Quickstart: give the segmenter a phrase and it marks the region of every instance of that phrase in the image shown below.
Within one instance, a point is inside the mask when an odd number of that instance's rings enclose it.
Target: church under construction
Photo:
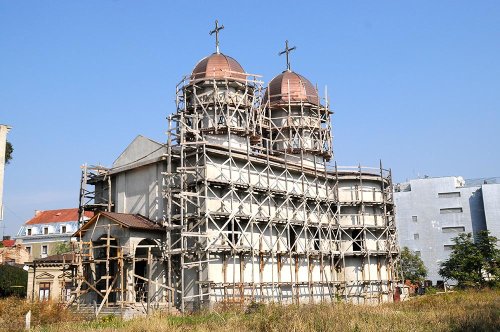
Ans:
[[[159,143],[139,135],[118,158],[110,168],[83,166],[80,199],[80,215],[91,209],[97,213],[78,230],[73,270],[74,280],[72,302],[81,304],[96,303],[98,307],[143,308],[148,311],[160,308],[176,308],[183,312],[225,304],[247,304],[252,302],[311,303],[343,300],[354,303],[379,303],[393,300],[397,282],[396,263],[399,251],[394,220],[393,191],[390,171],[383,168],[341,167],[332,162],[331,112],[327,98],[322,98],[309,80],[290,69],[288,55],[293,48],[286,47],[287,69],[275,77],[264,87],[258,76],[246,73],[238,61],[219,52],[218,35],[221,28],[216,23],[216,52],[202,59],[176,87],[176,111],[169,116],[166,143]]]

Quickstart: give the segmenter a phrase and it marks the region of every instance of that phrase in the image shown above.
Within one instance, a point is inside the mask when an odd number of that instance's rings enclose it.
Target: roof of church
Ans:
[[[244,70],[240,64],[233,58],[229,56],[225,55],[221,53],[214,53],[199,61],[195,67],[192,72],[191,78],[194,79],[213,78],[220,79],[232,78],[235,79],[246,79],[246,75]]]
[[[116,221],[127,227],[137,229],[154,230],[158,230],[163,229],[163,227],[154,222],[147,218],[139,214],[130,214],[110,212],[101,212],[100,214]]]
[[[139,214],[132,214],[109,212],[101,212],[97,214],[76,232],[75,235],[79,234],[80,231],[84,232],[88,229],[101,217],[105,217],[127,228],[143,230],[149,230],[153,231],[160,230],[165,230],[162,226]]]
[[[290,70],[285,70],[271,80],[264,96],[264,103],[269,99],[271,104],[281,104],[308,103],[316,105],[320,104],[318,92],[311,82],[306,78],[301,75]]]

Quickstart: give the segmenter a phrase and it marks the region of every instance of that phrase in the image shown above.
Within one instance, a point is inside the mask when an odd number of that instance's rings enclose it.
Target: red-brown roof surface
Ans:
[[[238,79],[246,79],[245,71],[239,63],[233,58],[220,53],[215,53],[201,60],[195,67],[192,73],[192,79],[212,78],[219,79],[231,78]]]
[[[114,221],[123,226],[128,228],[154,231],[159,230],[164,230],[164,228],[160,225],[139,214],[131,214],[108,212],[101,212],[90,220],[74,234],[77,236],[91,228],[93,224],[97,222],[100,217],[104,217]]]
[[[164,228],[159,225],[155,223],[147,218],[138,214],[131,214],[108,212],[101,212],[101,216],[105,216],[118,222],[129,228],[151,230],[161,230]]]
[[[264,95],[264,103],[270,98],[271,105],[276,104],[280,105],[289,103],[294,104],[304,102],[319,105],[319,97],[316,89],[309,80],[304,77],[303,76],[291,71],[285,71],[271,80],[267,89]]]
[[[78,221],[78,211],[77,207],[72,209],[62,209],[54,210],[40,211],[36,213],[35,217],[26,222],[26,225],[42,224],[51,223],[63,222],[74,221]],[[89,218],[93,217],[93,212],[89,211],[85,211],[85,216]]]
[[[5,240],[1,241],[4,247],[13,247],[15,244],[15,240]]]

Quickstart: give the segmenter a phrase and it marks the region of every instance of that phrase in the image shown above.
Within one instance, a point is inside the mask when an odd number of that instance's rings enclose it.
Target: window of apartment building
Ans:
[[[48,227],[44,227],[43,230],[43,234],[46,234],[44,235],[49,234],[49,228]]]
[[[61,233],[66,233],[67,231],[67,226],[63,225],[62,227],[61,225]]]
[[[48,253],[48,246],[46,245],[42,245],[41,248],[41,255],[45,255],[45,257]]]
[[[438,197],[441,198],[446,198],[461,197],[461,193],[459,192],[445,192],[441,193],[438,193]]]
[[[453,208],[444,208],[440,209],[440,214],[457,213],[462,213],[463,211],[462,207],[457,207]]]
[[[465,232],[465,227],[463,226],[443,226],[442,228],[442,232],[445,233],[458,233]]]
[[[25,248],[29,255],[31,255],[32,251],[32,250],[31,246],[26,246]]]
[[[30,236],[32,235],[32,230],[33,229],[29,228],[27,230],[27,235]]]
[[[412,220],[413,222],[417,222],[418,220],[417,221],[417,216],[412,216]]]
[[[414,235],[414,240],[418,240],[419,238],[419,233],[414,233],[413,237]]]
[[[41,282],[39,285],[39,299],[40,301],[44,301],[49,300],[50,296],[50,282]]]

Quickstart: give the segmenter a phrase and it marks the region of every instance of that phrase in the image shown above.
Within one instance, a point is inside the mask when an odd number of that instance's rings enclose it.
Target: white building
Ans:
[[[306,303],[343,300],[355,303],[376,303],[392,301],[397,280],[395,262],[399,251],[395,230],[390,171],[379,168],[343,168],[329,163],[332,153],[330,111],[327,100],[320,98],[317,90],[306,78],[288,69],[272,79],[265,91],[257,78],[245,72],[236,60],[217,51],[199,62],[191,73],[177,87],[177,109],[168,119],[167,143],[162,145],[139,135],[109,168],[90,167],[83,170],[82,210],[109,211],[96,215],[80,234],[79,280],[86,279],[77,288],[78,300],[85,303],[96,301],[102,306],[139,306],[146,302],[147,308],[174,305],[182,311],[214,306],[223,303],[248,303],[252,301],[290,303]],[[133,233],[133,241],[123,232],[124,220],[146,219],[147,231]],[[94,200],[88,205],[84,199],[95,192]],[[100,264],[101,260],[113,261],[117,264]]]
[[[428,270],[428,279],[435,283],[443,281],[438,272],[441,263],[449,257],[453,244],[452,239],[462,233],[471,233],[475,234],[483,230],[490,230],[492,235],[500,238],[500,185],[496,179],[465,180],[460,177],[451,177],[425,178],[412,180],[396,185],[394,195],[397,212],[397,220],[400,246],[409,248],[420,256]]]
[[[20,240],[30,254],[30,260],[42,258],[55,254],[56,246],[60,243],[69,242],[72,236],[77,230],[79,226],[79,215],[77,207],[72,209],[64,209],[40,211],[35,211],[35,216],[26,222],[19,230],[15,238]],[[94,213],[87,211],[84,220],[88,220]]]

